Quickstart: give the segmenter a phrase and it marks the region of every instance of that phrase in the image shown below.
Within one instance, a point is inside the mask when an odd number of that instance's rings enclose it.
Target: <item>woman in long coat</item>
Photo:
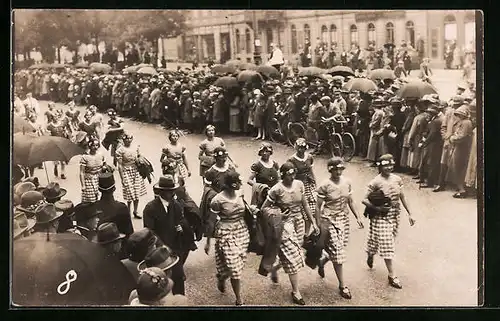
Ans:
[[[400,134],[403,138],[402,143],[402,147],[401,156],[400,160],[399,165],[401,169],[407,169],[409,166],[410,144],[409,143],[409,133],[414,119],[416,115],[416,107],[412,101],[407,101],[407,105],[405,109],[406,118],[402,128]]]
[[[472,195],[472,191],[477,190],[477,127],[473,129],[471,149],[466,173],[465,182],[466,189],[468,189],[467,194]]]
[[[370,139],[368,145],[367,159],[372,162],[375,163],[377,159],[378,155],[378,147],[382,126],[382,121],[384,114],[382,107],[386,105],[384,101],[379,99],[373,100],[372,107],[374,108],[374,112],[372,116],[371,121],[369,125],[370,131]]]

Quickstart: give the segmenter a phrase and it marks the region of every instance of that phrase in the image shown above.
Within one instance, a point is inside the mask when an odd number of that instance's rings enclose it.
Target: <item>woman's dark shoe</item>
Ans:
[[[366,262],[368,266],[370,269],[373,268],[373,256],[369,255]]]
[[[61,179],[66,179],[66,178],[65,174],[61,174]]]
[[[326,260],[322,258],[320,258],[318,262],[318,275],[322,278],[326,277],[325,276],[324,265],[325,267]]]
[[[306,305],[305,301],[301,297],[300,299],[296,297],[294,293],[292,292],[291,294],[293,302],[294,303],[300,305]]]
[[[58,168],[56,167],[54,167],[54,172],[53,170],[54,176],[58,177]]]
[[[243,305],[242,301],[240,301],[236,300],[235,303],[236,306],[242,306]]]
[[[433,192],[437,192],[444,191],[445,189],[445,188],[441,186],[437,186],[437,187],[433,189]]]
[[[418,175],[413,177],[411,178],[415,180],[420,180],[420,178]]]
[[[453,198],[457,198],[462,199],[467,197],[467,196],[466,192],[458,192],[459,193],[455,193],[453,196]]]
[[[433,188],[434,186],[426,184],[424,184],[419,187],[423,188]]]
[[[388,276],[389,285],[393,287],[398,289],[402,289],[402,285],[398,277],[392,277]]]
[[[348,287],[344,286],[343,288],[339,287],[339,292],[341,296],[345,299],[351,299],[352,297],[352,296]]]
[[[217,284],[217,289],[222,293],[226,292],[225,291],[225,280],[221,279],[218,279]]]
[[[134,212],[133,215],[135,219],[141,219],[143,218],[139,215],[137,214],[139,213]]]
[[[271,278],[272,282],[276,284],[279,283],[278,275],[276,270],[273,270],[271,273]]]

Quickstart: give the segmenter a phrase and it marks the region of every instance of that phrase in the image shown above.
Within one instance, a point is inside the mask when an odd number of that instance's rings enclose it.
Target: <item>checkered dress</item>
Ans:
[[[312,171],[313,159],[312,155],[306,153],[305,158],[300,158],[295,154],[287,160],[292,163],[293,163],[297,170],[296,179],[302,181],[304,185],[304,194],[306,198],[307,203],[313,214],[315,212],[316,204],[316,194],[315,196],[316,188],[316,183],[314,175]],[[304,220],[308,220],[308,218],[304,216]]]
[[[395,252],[395,240],[399,230],[400,208],[399,198],[400,196],[402,185],[402,181],[400,177],[391,173],[388,178],[385,178],[380,175],[376,176],[368,185],[368,194],[377,188],[381,189],[387,197],[391,198],[391,208],[387,215],[370,219],[370,225],[367,246],[367,253],[370,255],[374,255],[378,253],[383,259],[393,259]]]
[[[122,167],[122,181],[123,197],[126,202],[131,202],[137,200],[141,197],[147,194],[146,186],[145,185],[144,180],[140,175],[136,166],[135,161],[137,157],[137,152],[133,149],[122,146],[116,150],[116,157],[117,161]]]
[[[188,171],[186,166],[183,161],[183,156],[185,152],[186,149],[184,145],[178,144],[174,145],[168,144],[167,146],[162,149],[162,158],[166,157],[165,158],[174,160],[177,164],[177,171],[180,176],[185,179],[189,178],[188,177]]]
[[[97,202],[99,194],[98,187],[98,177],[101,170],[105,162],[104,156],[98,153],[94,155],[87,154],[83,155],[80,161],[80,166],[83,166],[84,176],[84,182],[82,190],[82,202]]]
[[[327,221],[329,226],[328,230],[329,234],[328,239],[325,245],[325,250],[328,254],[332,262],[336,264],[343,264],[346,260],[346,253],[345,248],[347,247],[350,233],[350,227],[348,205],[347,201],[351,194],[351,185],[348,179],[341,177],[338,184],[334,183],[330,179],[319,186],[317,190],[317,197],[324,200],[324,206],[322,210],[322,219]]]
[[[217,277],[224,280],[228,278],[235,279],[241,279],[241,277],[245,262],[250,238],[248,229],[243,219],[245,208],[241,194],[234,200],[227,199],[221,192],[212,198],[211,205],[212,211],[218,215],[220,219],[215,230],[215,254]]]

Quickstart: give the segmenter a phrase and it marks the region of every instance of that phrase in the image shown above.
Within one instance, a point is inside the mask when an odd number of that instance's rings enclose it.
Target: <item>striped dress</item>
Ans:
[[[188,179],[188,169],[184,163],[183,156],[185,152],[186,147],[178,143],[175,145],[169,144],[164,148],[162,150],[162,154],[161,159],[164,160],[168,159],[170,161],[175,161],[177,164],[177,171],[180,176],[184,179]]]
[[[304,262],[302,246],[304,240],[305,230],[305,224],[302,212],[302,196],[304,193],[304,184],[300,181],[294,180],[290,188],[283,185],[281,181],[272,187],[269,191],[267,199],[270,203],[283,208],[289,208],[290,214],[283,218],[284,224],[282,238],[279,249],[278,256],[285,273],[290,274],[296,274],[304,266]]]
[[[324,206],[321,215],[321,219],[325,220],[329,223],[328,227],[329,234],[328,239],[325,245],[325,250],[328,254],[332,262],[336,264],[343,264],[346,260],[346,256],[345,249],[348,243],[350,232],[350,228],[348,203],[348,199],[351,194],[351,182],[342,176],[337,184],[329,179],[322,184],[317,189],[317,196],[324,201]]]
[[[382,190],[385,196],[391,198],[391,209],[385,216],[376,216],[370,219],[370,225],[367,246],[367,253],[370,255],[374,255],[378,253],[383,259],[391,259],[394,257],[395,247],[395,239],[398,233],[400,216],[400,195],[403,184],[402,180],[399,176],[392,174],[385,178],[379,174],[369,183],[368,188],[367,197],[373,191],[377,189]]]
[[[243,195],[241,190],[237,191],[235,199],[229,199],[222,193],[215,195],[211,202],[211,210],[219,216],[220,220],[216,226],[214,236],[216,238],[215,247],[215,254],[217,274],[217,279],[224,280],[228,278],[235,279],[241,279],[242,272],[244,267],[248,247],[250,238],[248,229],[244,220],[245,206],[243,200]]]
[[[306,153],[303,159],[299,157],[295,154],[287,160],[292,163],[293,163],[297,170],[296,176],[295,178],[303,182],[305,190],[305,194],[307,202],[312,213],[314,213],[316,206],[316,199],[315,195],[316,189],[316,183],[314,175],[312,170],[312,166],[314,161],[313,156],[307,153]],[[308,218],[304,217],[305,221]]]
[[[147,192],[144,180],[139,173],[135,162],[138,154],[138,150],[131,147],[126,147],[123,145],[116,150],[115,158],[116,157],[118,164],[122,167],[123,175],[122,181],[123,193],[123,197],[126,202],[131,202],[137,200],[142,196],[146,195]]]
[[[99,174],[105,162],[105,159],[103,155],[99,153],[94,154],[96,155],[86,154],[82,155],[80,162],[80,166],[83,166],[82,170],[84,171],[84,184],[82,188],[82,203],[89,202],[93,203],[97,201],[99,192],[98,189],[98,180]]]

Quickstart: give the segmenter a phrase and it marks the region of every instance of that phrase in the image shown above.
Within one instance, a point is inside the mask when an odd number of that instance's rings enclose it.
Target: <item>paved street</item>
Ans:
[[[300,273],[301,292],[308,305],[335,306],[460,306],[477,304],[477,200],[452,198],[452,192],[434,193],[428,189],[420,190],[410,177],[403,175],[404,190],[417,223],[411,228],[403,211],[395,259],[395,270],[405,287],[400,291],[388,286],[386,269],[382,259],[376,257],[373,271],[366,266],[366,255],[364,251],[369,222],[365,219],[365,230],[357,229],[355,221],[351,219],[351,237],[347,252],[348,260],[344,267],[346,283],[351,289],[353,299],[349,301],[341,298],[338,292],[338,283],[331,263],[326,266],[326,279],[321,279],[316,272],[306,267]],[[219,293],[216,286],[214,253],[207,257],[203,250],[205,239],[198,244],[199,249],[191,253],[186,264],[186,294],[194,305],[234,305],[234,296],[228,283],[226,294]],[[243,300],[246,305],[292,305],[290,294],[291,288],[287,276],[281,271],[279,285],[273,285],[270,280],[257,274],[260,258],[251,253],[248,258],[243,277]],[[159,160],[162,146],[167,142],[167,132],[159,126],[126,120],[124,127],[135,136],[135,143],[139,144],[143,155],[153,163],[157,178],[161,173]],[[224,137],[228,146],[228,150],[243,177],[248,177],[251,165],[257,158],[257,150],[260,143],[239,137]],[[353,195],[358,212],[362,213],[364,207],[361,203],[368,182],[377,174],[376,169],[367,167],[365,162],[355,158],[347,166],[344,175],[350,178],[353,184]],[[201,179],[198,175],[198,144],[204,138],[199,135],[189,135],[180,139],[186,147],[188,160],[193,176],[187,180],[187,190],[195,200],[199,202],[202,192]],[[78,156],[67,166],[67,180],[54,179],[52,173],[52,164],[48,164],[50,179],[61,183],[68,191],[67,197],[77,204],[80,200],[80,186],[78,178]],[[439,89],[443,99],[448,99],[454,92],[461,72],[436,70],[433,81]],[[281,164],[292,154],[292,148],[274,144],[275,150],[273,158]],[[317,157],[314,167],[316,176],[320,182],[327,177],[326,158]],[[148,195],[141,200],[140,211],[146,203],[153,199],[152,185],[148,185]],[[42,184],[46,183],[45,172],[37,169],[35,175],[39,177]],[[117,182],[116,198],[122,199],[119,177],[115,175]],[[135,229],[142,228],[142,220],[134,220]],[[245,184],[245,195],[250,195],[250,187]],[[40,102],[43,113],[48,102]],[[104,151],[110,162],[109,152]]]

